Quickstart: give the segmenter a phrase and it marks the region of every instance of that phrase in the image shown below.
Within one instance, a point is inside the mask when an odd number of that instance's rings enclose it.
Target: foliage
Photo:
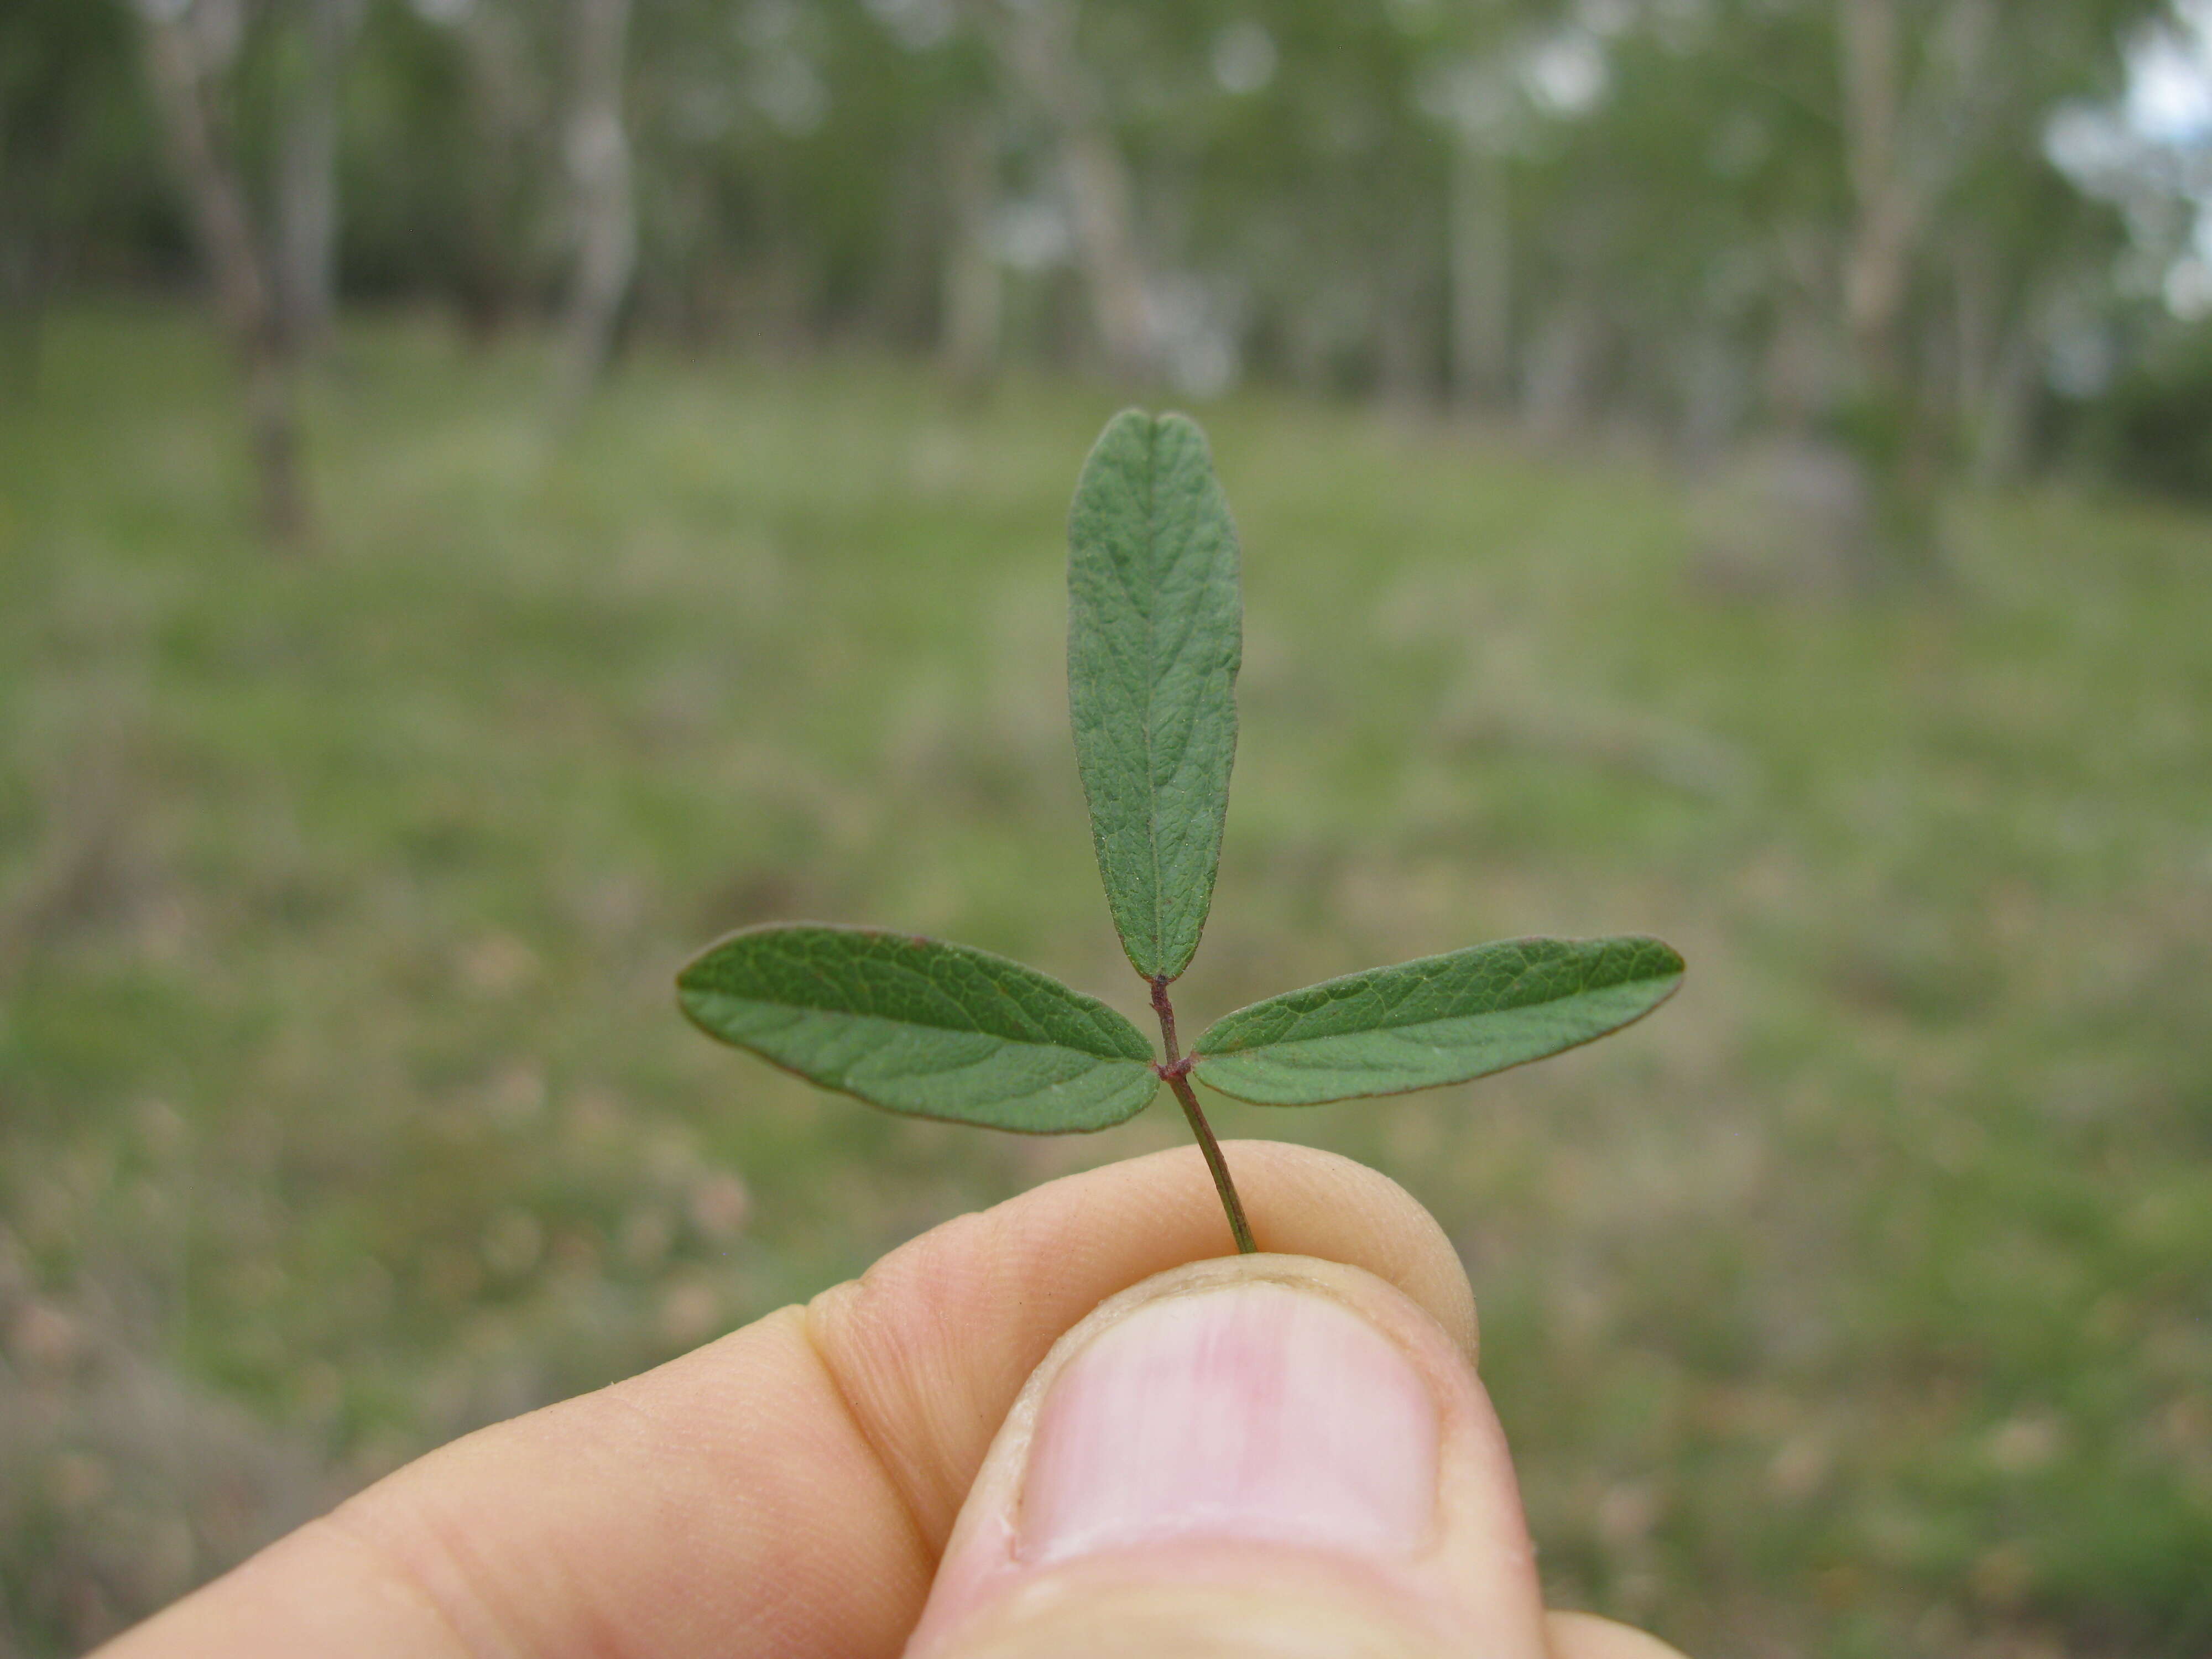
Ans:
[[[1231,1],[659,0],[639,9],[627,81],[639,259],[632,322],[684,338],[722,337],[772,355],[851,339],[952,350],[964,315],[989,362],[1098,362],[1081,295],[1097,278],[1050,106],[1018,85],[993,43],[1011,19],[1051,16],[1075,44],[1069,98],[1097,112],[1096,154],[1133,202],[1133,246],[1167,382],[1200,392],[1249,374],[1417,404],[1479,406],[1548,428],[1628,421],[1698,454],[1765,428],[1849,428],[1868,394],[1848,320],[1847,252],[1863,230],[1831,0],[1721,0],[1698,6],[1283,0],[1259,9]],[[2048,402],[2044,370],[2142,308],[2116,260],[2130,236],[2123,214],[2079,192],[2045,153],[2053,112],[2119,91],[2124,41],[2160,8],[2147,0],[1949,0],[1906,9],[1893,169],[1903,185],[1905,403],[1876,414],[1942,462],[1974,453],[1988,472],[2021,467]],[[562,6],[503,0],[363,0],[342,96],[340,281],[353,298],[440,300],[485,329],[551,305],[571,258]],[[184,246],[122,0],[18,0],[0,34],[0,219],[48,286],[173,275]],[[307,0],[199,0],[198,13],[241,20],[219,101],[262,194],[274,193]]]
[[[135,76],[130,15],[120,6],[31,3],[0,11],[0,305],[34,305],[46,289],[66,279],[167,271],[179,263],[183,236],[161,174],[152,165],[148,118]]]
[[[2139,487],[2199,503],[2212,501],[2212,327],[2200,325],[2188,334],[2168,340],[2163,349],[2118,378],[2099,404],[2075,412],[2078,422],[2087,428],[2083,445],[2105,471]]]
[[[1395,1093],[1468,1080],[1575,1047],[1641,1017],[1677,988],[1684,969],[1674,951],[1649,939],[1572,941],[1533,939],[1495,944],[1356,974],[1264,1001],[1223,1018],[1195,1041],[1194,1075],[1235,1098],[1270,1105],[1306,1105],[1356,1096]]]
[[[1109,907],[1133,968],[1147,981],[1178,979],[1194,954],[1212,896],[1236,739],[1233,684],[1243,652],[1237,544],[1202,435],[1187,418],[1152,419],[1131,412],[1109,424],[1084,469],[1070,520],[1069,697],[1078,764],[1091,811],[1094,839]]]
[[[1173,1088],[1206,1154],[1239,1249],[1255,1248],[1232,1183],[1188,1077],[1255,1103],[1303,1105],[1465,1082],[1592,1040],[1645,1015],[1679,987],[1682,960],[1656,939],[1522,940],[1369,971],[1277,998],[1222,1018],[1181,1054],[1169,989],[1194,957],[1215,886],[1236,738],[1233,685],[1243,653],[1237,542],[1203,434],[1188,417],[1126,410],[1109,424],[1082,471],[1070,518],[1068,680],[1075,746],[1109,908],[1131,966],[1147,981],[1162,1029],[1164,1060],[1152,1066],[1142,1036],[1112,1009],[1021,965],[962,946],[868,931],[789,925],[746,930],[706,951],[678,979],[683,1009],[706,1033],[889,1110],[1032,1133],[1093,1131],[1122,1122],[1150,1103],[1160,1079]]]
[[[757,1053],[815,1082],[897,1112],[1035,1133],[1098,1129],[1122,1122],[1151,1103],[1158,1085],[1146,1039],[1122,1015],[1021,964],[964,946],[866,929],[785,925],[747,930],[722,943],[685,970],[680,986],[684,1012],[707,1033]]]

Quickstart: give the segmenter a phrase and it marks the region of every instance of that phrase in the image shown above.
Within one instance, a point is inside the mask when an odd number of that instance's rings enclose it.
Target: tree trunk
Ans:
[[[1577,292],[1559,301],[1530,337],[1523,409],[1529,430],[1549,441],[1566,438],[1590,426],[1599,411],[1601,360],[1604,346],[1601,302],[1588,292]]]
[[[356,10],[355,0],[301,0],[303,52],[286,113],[277,188],[276,269],[280,321],[297,353],[318,348],[327,331],[333,307],[337,206],[337,168],[343,71]]]
[[[1434,256],[1434,249],[1402,248],[1382,260],[1372,285],[1377,301],[1375,337],[1376,388],[1383,405],[1400,415],[1418,416],[1429,412],[1432,405],[1437,356],[1431,320],[1424,302],[1422,275]]]
[[[307,536],[307,515],[300,474],[299,439],[291,362],[237,166],[211,115],[199,48],[182,21],[151,6],[142,6],[149,76],[167,148],[186,194],[193,230],[213,286],[220,319],[242,372],[264,529],[279,544],[298,544]]]
[[[470,155],[464,181],[466,215],[458,296],[465,324],[473,339],[481,343],[500,331],[518,306],[520,285],[514,250],[532,240],[521,205],[532,133],[545,123],[550,94],[534,70],[521,25],[507,8],[491,0],[477,0],[462,20],[461,38],[467,69]]]
[[[1907,371],[1905,328],[1912,258],[1922,214],[1902,155],[1905,48],[1896,0],[1838,0],[1838,39],[1847,171],[1854,212],[1842,273],[1843,299],[1858,393],[1854,421],[1857,448],[1875,501],[1880,551],[1895,568],[1924,568],[1933,561],[1937,487],[1935,460]]]
[[[1160,343],[1149,298],[1147,275],[1135,232],[1133,191],[1128,172],[1077,55],[1075,0],[988,0],[985,30],[1010,81],[1052,136],[1075,247],[1088,292],[1094,327],[1110,374],[1126,381],[1144,381],[1159,370]]]
[[[2029,456],[2039,381],[2040,329],[2045,276],[2023,276],[2016,265],[2008,268],[1986,236],[1961,239],[1954,262],[1958,368],[1954,420],[1962,431],[1964,459],[1973,481],[1985,487],[2011,482],[2023,471]]]
[[[576,259],[564,324],[568,400],[573,407],[595,386],[608,360],[617,321],[634,273],[636,236],[628,137],[623,121],[622,97],[630,0],[571,0],[572,98],[566,134],[566,157],[574,192]]]
[[[2042,383],[2039,374],[2040,342],[2033,311],[2024,304],[1996,353],[1993,370],[1981,388],[1974,411],[1974,439],[1970,464],[1975,482],[1986,486],[2012,482],[2027,471],[2032,447],[2033,427]]]
[[[1508,179],[1504,160],[1462,134],[1454,144],[1449,202],[1450,359],[1453,402],[1462,410],[1504,409],[1511,400],[1513,362],[1510,218]]]
[[[1899,154],[1902,114],[1902,43],[1895,0],[1838,0],[1839,63],[1845,119],[1846,163],[1854,209],[1843,283],[1847,323],[1861,374],[1884,389],[1899,380],[1903,369],[1901,327],[1907,289],[1909,258],[1917,216]]]
[[[944,263],[939,349],[945,368],[961,383],[975,386],[988,379],[996,366],[1003,331],[1003,276],[993,240],[993,222],[999,203],[998,155],[990,121],[980,113],[957,127],[949,142],[950,222]]]
[[[0,388],[29,388],[36,383],[45,296],[46,255],[40,239],[30,227],[10,223],[0,210]]]

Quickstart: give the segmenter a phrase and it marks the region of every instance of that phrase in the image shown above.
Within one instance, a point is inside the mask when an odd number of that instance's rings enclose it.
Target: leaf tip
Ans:
[[[1093,458],[1128,445],[1149,447],[1154,434],[1156,418],[1151,412],[1137,406],[1130,406],[1119,411],[1108,420],[1093,446]]]
[[[1632,941],[1636,947],[1650,957],[1656,970],[1648,976],[1654,979],[1668,979],[1673,981],[1667,994],[1670,995],[1687,973],[1687,964],[1680,952],[1666,942],[1653,937],[1641,937]]]

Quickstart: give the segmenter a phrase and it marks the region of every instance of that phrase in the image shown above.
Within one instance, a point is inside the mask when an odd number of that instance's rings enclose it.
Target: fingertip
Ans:
[[[1553,1659],[1685,1659],[1678,1650],[1643,1632],[1597,1615],[1576,1612],[1553,1612],[1547,1614],[1547,1631]]]
[[[1390,1176],[1346,1157],[1324,1150],[1266,1140],[1231,1140],[1222,1148],[1239,1181],[1259,1195],[1249,1200],[1256,1240],[1264,1252],[1314,1256],[1361,1267],[1391,1284],[1430,1313],[1472,1362],[1479,1350],[1479,1322],[1474,1295],[1456,1249],[1442,1226],[1410,1192]],[[1278,1185],[1297,1195],[1295,1208],[1264,1201]]]
[[[1106,1300],[1158,1273],[1229,1254],[1230,1240],[1211,1179],[1196,1147],[1182,1147],[1060,1178],[992,1208],[941,1224],[884,1258],[860,1277],[819,1294],[807,1308],[807,1329],[932,1545],[943,1546],[992,1437],[1024,1383],[1059,1338]],[[1395,1182],[1346,1158],[1290,1144],[1236,1140],[1224,1149],[1264,1249],[1346,1264],[1382,1279],[1425,1311],[1464,1355],[1472,1356],[1476,1334],[1474,1296],[1449,1238],[1419,1204]]]
[[[1497,1659],[1537,1659],[1545,1650],[1540,1597],[1509,1455],[1487,1399],[1457,1342],[1429,1310],[1369,1271],[1312,1257],[1264,1254],[1195,1262],[1147,1280],[1106,1303],[1058,1343],[1013,1404],[962,1512],[909,1653],[945,1659],[1006,1651],[1087,1622],[1089,1651],[1444,1653],[1472,1643]],[[1172,1629],[1183,1645],[1142,1645]]]

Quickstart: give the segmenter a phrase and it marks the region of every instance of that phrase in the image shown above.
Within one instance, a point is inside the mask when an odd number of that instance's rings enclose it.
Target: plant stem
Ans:
[[[1205,1157],[1227,1217],[1232,1237],[1240,1254],[1255,1254],[1257,1249],[1219,1146],[1204,1115],[1185,1073],[1170,1070],[1164,1073],[1182,1106]]]
[[[1165,1056],[1165,1068],[1173,1069],[1181,1063],[1174,1010],[1167,994],[1170,981],[1165,975],[1151,978],[1152,1006],[1161,1024]]]
[[[1222,1152],[1188,1080],[1189,1062],[1179,1054],[1174,1012],[1167,994],[1168,980],[1161,975],[1151,981],[1152,1006],[1159,1018],[1167,1060],[1157,1069],[1176,1095],[1204,1156],[1224,1208],[1237,1249],[1242,1254],[1256,1254],[1256,1246]]]

